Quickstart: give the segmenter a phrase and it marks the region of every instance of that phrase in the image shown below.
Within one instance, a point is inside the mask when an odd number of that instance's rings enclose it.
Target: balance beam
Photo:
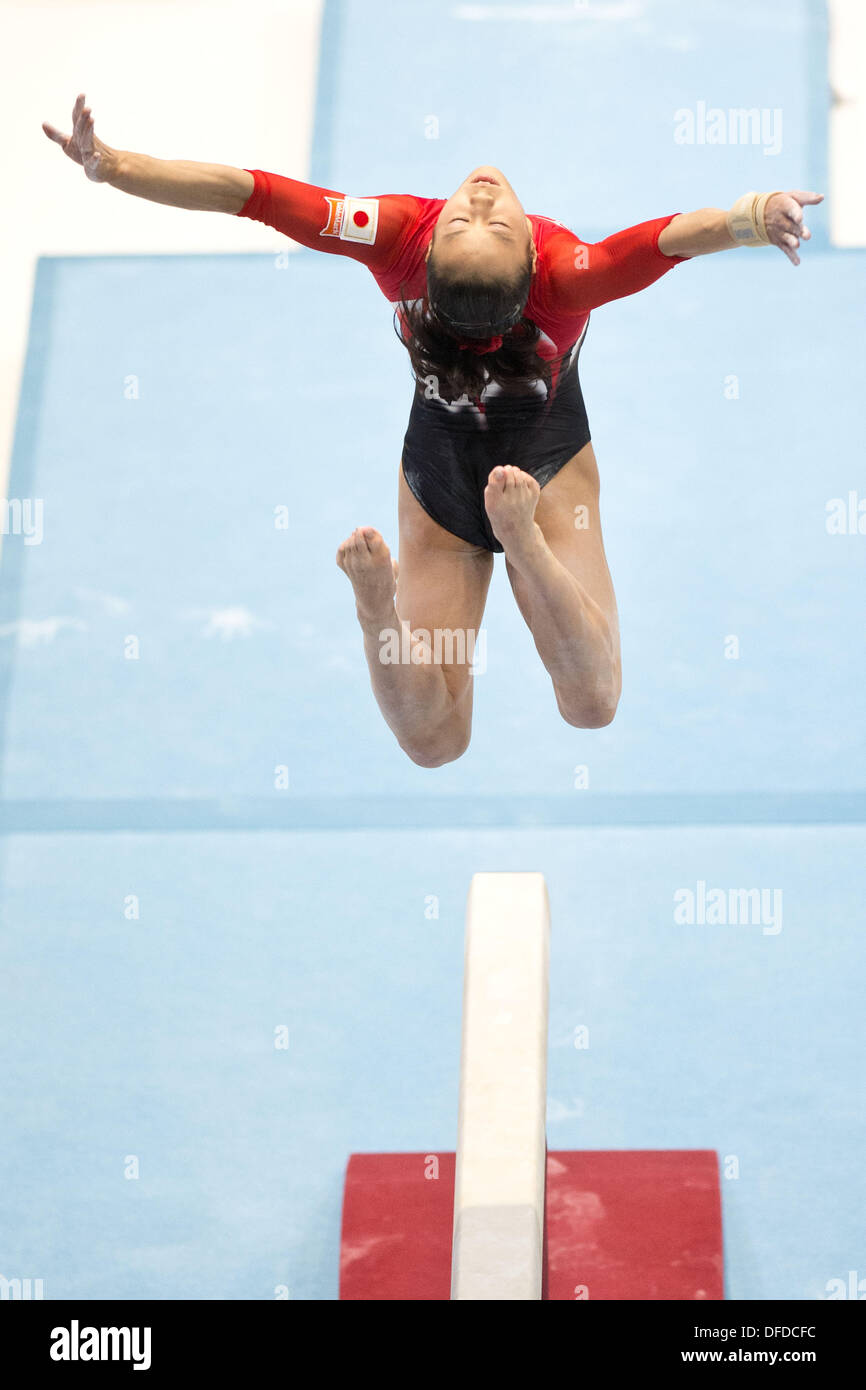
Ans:
[[[477,874],[472,881],[467,908],[462,1050],[457,1154],[434,1152],[351,1154],[346,1170],[340,1256],[340,1298],[346,1300],[714,1300],[724,1299],[720,1184],[717,1154],[709,1150],[545,1152],[549,909],[542,874]]]
[[[541,1300],[542,1293],[546,1152],[545,1134],[550,914],[545,879],[540,873],[477,873],[473,878],[467,903],[462,1040],[454,1207],[451,1300]]]

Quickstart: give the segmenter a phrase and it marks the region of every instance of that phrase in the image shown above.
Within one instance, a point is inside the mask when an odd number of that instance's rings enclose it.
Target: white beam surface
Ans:
[[[452,1267],[451,1300],[532,1300],[541,1298],[546,1152],[545,1132],[550,919],[545,879],[540,873],[480,873],[473,877],[467,905],[463,1021]]]

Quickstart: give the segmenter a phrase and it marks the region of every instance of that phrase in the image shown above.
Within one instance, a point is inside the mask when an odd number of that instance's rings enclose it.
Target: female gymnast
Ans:
[[[472,708],[472,649],[482,618],[495,552],[503,552],[512,590],[551,680],[560,714],[574,727],[597,728],[612,722],[621,692],[621,667],[617,610],[600,528],[598,472],[576,367],[592,308],[646,288],[682,260],[740,246],[776,245],[797,266],[800,240],[809,238],[802,210],[824,196],[802,191],[744,194],[728,212],[713,208],[659,217],[589,245],[553,219],[526,213],[502,171],[489,166],[477,167],[447,200],[400,195],[354,197],[255,169],[160,159],[111,148],[96,137],[90,108],[79,94],[69,136],[44,122],[44,132],[94,180],[150,200],[186,209],[217,211],[259,220],[309,248],[351,257],[367,265],[395,310],[395,323],[413,366],[415,389],[399,475],[399,569],[378,530],[360,527],[338,548],[337,561],[352,583],[374,695],[401,748],[420,766],[437,767],[460,757],[469,744]]]

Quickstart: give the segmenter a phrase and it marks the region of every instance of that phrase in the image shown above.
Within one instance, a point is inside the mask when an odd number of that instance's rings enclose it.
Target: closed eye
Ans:
[[[501,221],[491,221],[486,225],[493,227],[500,227],[510,231],[510,225]],[[449,224],[456,222],[467,222],[470,220],[466,217],[458,216],[454,216],[449,220]]]

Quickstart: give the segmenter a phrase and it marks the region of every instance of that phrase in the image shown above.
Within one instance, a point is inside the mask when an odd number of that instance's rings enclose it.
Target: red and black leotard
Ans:
[[[543,384],[518,398],[492,384],[485,389],[479,406],[466,400],[449,404],[417,384],[401,462],[407,483],[425,510],[444,528],[470,542],[498,552],[503,549],[491,531],[482,500],[489,472],[496,464],[512,463],[533,474],[542,486],[591,438],[577,372],[577,360],[592,309],[647,287],[685,257],[668,257],[658,249],[658,236],[676,213],[623,230],[597,243],[585,243],[562,224],[546,217],[528,215],[538,256],[525,314],[541,331],[538,353],[548,358],[562,358],[549,395]],[[238,215],[263,222],[308,248],[350,257],[367,265],[387,300],[421,298],[426,292],[426,251],[445,200],[402,194],[358,198],[260,170],[250,170],[256,187]]]

